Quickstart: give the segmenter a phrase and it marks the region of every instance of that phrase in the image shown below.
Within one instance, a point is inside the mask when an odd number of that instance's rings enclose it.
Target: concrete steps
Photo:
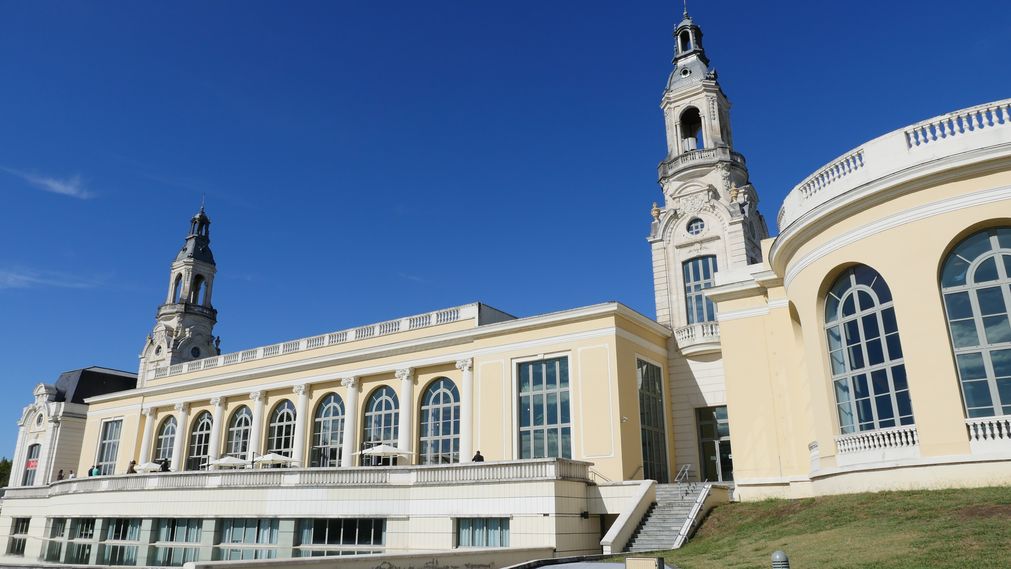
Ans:
[[[679,532],[689,515],[703,487],[701,484],[685,483],[681,484],[657,484],[656,489],[656,501],[649,509],[626,547],[625,552],[639,552],[671,549],[677,539]]]

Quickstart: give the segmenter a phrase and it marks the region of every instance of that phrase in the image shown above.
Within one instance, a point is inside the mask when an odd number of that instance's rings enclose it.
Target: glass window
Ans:
[[[333,546],[358,548],[362,546],[382,546],[385,542],[385,520],[377,518],[349,518],[345,519],[303,519],[299,521],[300,527],[300,546],[318,548],[328,546]]]
[[[422,398],[420,422],[420,443],[419,456],[421,464],[446,464],[459,462],[460,426],[460,397],[456,386],[450,379],[443,377],[435,380],[427,388]]]
[[[458,518],[457,523],[457,547],[509,547],[509,518]]]
[[[310,459],[310,467],[335,467],[340,466],[342,440],[343,436],[345,412],[343,401],[337,393],[331,393],[322,399],[317,408],[314,421],[313,442]]]
[[[721,482],[733,481],[733,467],[731,447],[729,419],[726,406],[719,406],[696,409],[696,417],[699,429],[699,436],[701,467],[701,476],[704,481]]]
[[[38,466],[41,447],[41,444],[31,444],[28,448],[25,464],[25,469],[22,480],[22,486],[30,486],[34,485],[37,470]]]
[[[1011,322],[1008,308],[1011,304],[1011,228],[995,228],[977,232],[956,245],[942,265],[941,290],[963,396],[966,415],[971,418],[1011,414]]]
[[[156,520],[156,524],[157,542],[176,543],[200,543],[203,521],[195,518],[164,518]]]
[[[844,272],[835,282],[827,296],[825,316],[831,375],[833,379],[840,429],[843,434],[913,424],[914,422],[891,294],[885,281],[875,270],[863,265],[858,265]]]
[[[271,415],[269,430],[267,453],[275,453],[286,456],[291,456],[294,443],[294,434],[296,422],[296,413],[294,405],[288,400],[284,400],[277,405]]]
[[[81,518],[77,520],[76,530],[73,534],[73,539],[94,539],[95,522],[95,518]]]
[[[27,535],[30,524],[30,518],[13,518],[7,552],[13,556],[23,556],[25,551],[27,538],[22,536]]]
[[[570,418],[568,360],[565,356],[544,360],[520,363],[517,368],[519,388],[519,446],[521,459],[553,457],[571,458],[571,422]]]
[[[141,519],[120,518],[106,519],[106,530],[105,541],[138,541],[140,532]]]
[[[372,392],[366,405],[363,442],[362,448],[366,449],[383,444],[394,446],[398,444],[399,428],[399,404],[397,396],[393,389],[388,386],[383,386]],[[396,459],[361,455],[362,466],[387,465],[396,464]]]
[[[174,450],[174,445],[177,428],[177,422],[175,417],[170,416],[163,420],[159,428],[156,440],[156,445],[154,459],[156,461],[171,461]]]
[[[640,423],[643,463],[643,477],[662,483],[668,483],[667,456],[667,444],[665,432],[665,407],[663,397],[662,373],[660,366],[641,360],[637,360],[637,375],[639,395]]]
[[[229,422],[226,445],[226,455],[242,459],[247,459],[251,426],[252,422],[252,414],[250,410],[247,406],[241,406],[233,413]]]
[[[695,236],[701,234],[705,227],[704,221],[699,218],[692,218],[688,223],[686,228],[688,234]]]
[[[246,545],[277,545],[279,521],[275,519],[225,519],[220,522],[219,543],[223,545],[227,544]]]
[[[122,420],[111,420],[103,422],[102,426],[98,452],[97,466],[101,475],[109,475],[114,474],[116,465],[120,435],[122,427]]]
[[[716,320],[716,312],[714,303],[703,295],[703,291],[713,286],[715,281],[714,276],[717,270],[716,256],[709,255],[691,259],[683,263],[683,274],[686,308],[687,324],[702,322],[711,322]]]
[[[189,451],[186,466],[186,470],[202,470],[207,469],[209,458],[209,447],[213,420],[210,412],[204,411],[198,415],[194,421],[190,439]]]

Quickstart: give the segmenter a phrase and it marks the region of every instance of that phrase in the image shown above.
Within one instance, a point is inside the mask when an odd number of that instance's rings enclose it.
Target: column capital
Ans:
[[[152,406],[147,406],[142,408],[142,414],[149,418],[154,416],[156,413],[156,407]]]
[[[413,379],[414,373],[414,369],[409,367],[405,368],[397,369],[395,373],[396,377],[402,381],[407,380]]]
[[[224,397],[216,396],[217,397],[212,397],[210,400],[210,404],[215,407],[218,407],[224,404],[225,399]]]
[[[189,408],[189,404],[184,402],[179,402],[181,403],[176,403],[174,406],[174,410],[178,412],[188,412]]]
[[[307,390],[307,384],[298,384],[293,386],[293,393],[300,396],[306,394]]]
[[[455,361],[455,367],[459,370],[464,372],[471,371],[473,363],[473,358],[467,358]]]
[[[356,389],[359,384],[359,378],[355,376],[349,376],[340,379],[341,385],[347,389]]]
[[[264,396],[264,392],[262,391],[254,391],[249,394],[250,399],[255,402],[262,400]]]

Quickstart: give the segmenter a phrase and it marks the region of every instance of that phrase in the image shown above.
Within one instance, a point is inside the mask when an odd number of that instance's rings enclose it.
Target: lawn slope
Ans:
[[[869,568],[880,569],[965,568],[979,569],[1011,567],[1011,488],[893,492],[731,504],[714,509],[687,546],[664,555],[668,562],[682,569],[770,568],[770,554],[778,548],[788,552],[793,569]]]

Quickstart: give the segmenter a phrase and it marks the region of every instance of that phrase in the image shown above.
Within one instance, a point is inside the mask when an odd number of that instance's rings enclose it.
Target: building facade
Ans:
[[[210,248],[210,218],[200,209],[169,272],[168,289],[142,353],[135,387],[92,393],[62,413],[80,423],[57,459],[36,460],[32,445],[47,432],[30,426],[53,415],[57,389],[42,385],[22,419],[14,477],[0,512],[0,534],[9,556],[63,563],[176,565],[196,561],[511,548],[537,556],[619,552],[658,495],[653,481],[696,480],[733,483],[738,499],[1007,483],[1011,463],[1011,101],[1001,101],[940,116],[871,140],[810,175],[788,194],[778,217],[780,235],[770,239],[743,156],[733,146],[729,104],[702,46],[702,30],[686,15],[674,30],[675,64],[661,99],[668,149],[658,171],[663,201],[653,204],[650,234],[656,320],[613,302],[523,318],[477,303],[221,354],[211,299],[216,268]],[[53,480],[56,464],[78,471],[76,480]]]

